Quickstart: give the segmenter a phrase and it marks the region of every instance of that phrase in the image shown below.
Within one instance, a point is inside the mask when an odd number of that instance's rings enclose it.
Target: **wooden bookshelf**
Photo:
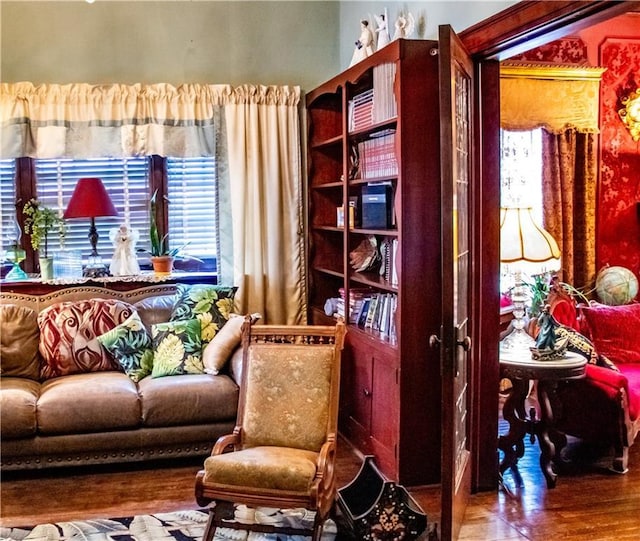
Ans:
[[[438,328],[440,297],[440,176],[439,153],[438,68],[435,42],[420,40],[397,40],[309,93],[306,99],[308,122],[308,261],[310,322],[320,324],[334,320],[324,312],[327,299],[344,297],[344,317],[349,324],[343,361],[340,421],[340,432],[363,453],[375,455],[377,465],[391,479],[410,486],[438,482],[440,471],[440,389],[438,352],[428,349],[426,328]],[[378,328],[358,326],[350,292],[364,288],[394,302],[393,335]],[[376,268],[355,270],[350,263],[350,253],[370,236],[374,236],[379,247],[384,239],[395,240],[396,282]],[[356,202],[355,224],[349,221],[347,211],[350,199]],[[386,191],[384,203],[368,196],[377,191]],[[374,164],[363,177],[362,159]],[[337,209],[343,206],[344,222],[338,223]],[[381,133],[388,137],[385,143],[376,144]],[[375,154],[377,146],[384,149],[382,157]]]

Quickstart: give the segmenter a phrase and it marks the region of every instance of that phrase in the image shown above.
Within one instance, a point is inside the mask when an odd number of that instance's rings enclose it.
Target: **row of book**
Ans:
[[[378,333],[380,337],[393,343],[397,340],[395,318],[397,306],[397,295],[392,293],[370,293],[368,297],[364,297],[357,314],[355,324],[363,329]]]
[[[396,238],[384,237],[380,243],[380,249],[379,247],[381,263],[379,273],[384,279],[385,281],[390,282],[392,286],[398,286],[398,278],[396,262],[396,258],[398,247],[398,239]]]
[[[373,87],[355,95],[348,103],[348,128],[350,132],[365,129],[376,123],[380,123],[397,116],[397,108],[394,90],[396,67],[394,63],[379,64],[373,68]]]
[[[358,149],[360,177],[363,179],[370,179],[390,176],[394,176],[398,174],[398,166],[395,149],[395,130],[384,130],[384,131],[373,134],[371,138],[358,143]]]

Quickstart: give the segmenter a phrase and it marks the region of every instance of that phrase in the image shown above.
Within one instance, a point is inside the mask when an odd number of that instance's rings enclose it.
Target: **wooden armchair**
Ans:
[[[252,325],[248,319],[243,326],[244,357],[237,420],[233,433],[219,438],[196,478],[196,500],[201,507],[214,501],[202,541],[211,541],[218,526],[222,527],[272,533],[276,532],[312,536],[313,541],[320,541],[324,523],[337,496],[334,466],[336,456],[340,361],[346,327],[341,320],[334,326],[294,326]],[[247,524],[234,519],[234,504],[243,504],[250,507],[291,508],[304,508],[315,512],[313,523],[307,527],[279,527],[266,524]]]

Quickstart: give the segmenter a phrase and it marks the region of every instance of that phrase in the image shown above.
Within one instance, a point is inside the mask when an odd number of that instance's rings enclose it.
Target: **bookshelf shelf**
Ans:
[[[337,313],[343,314],[348,326],[342,369],[340,412],[340,432],[363,453],[376,455],[376,463],[388,478],[413,485],[439,482],[440,418],[435,414],[440,398],[432,384],[439,379],[439,365],[427,348],[427,329],[439,326],[439,315],[432,308],[440,303],[440,236],[428,233],[439,231],[440,172],[439,139],[438,59],[429,54],[435,43],[427,40],[395,40],[378,52],[306,94],[308,137],[308,302],[310,323],[326,324],[334,319],[323,311],[328,299],[337,299]],[[365,270],[352,267],[352,257],[368,239],[379,252],[375,265]],[[354,208],[352,220],[345,209]],[[342,219],[336,219],[340,206]]]

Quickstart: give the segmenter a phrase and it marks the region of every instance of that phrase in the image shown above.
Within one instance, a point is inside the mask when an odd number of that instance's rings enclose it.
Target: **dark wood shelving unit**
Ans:
[[[440,473],[440,391],[438,351],[429,349],[427,329],[438,328],[440,315],[440,193],[438,73],[436,42],[421,40],[397,40],[309,93],[306,99],[308,122],[308,231],[309,257],[308,264],[310,323],[327,324],[335,319],[324,312],[325,301],[344,293],[346,311],[351,290],[369,289],[373,292],[397,297],[394,338],[349,322],[343,361],[340,419],[340,432],[364,454],[373,454],[377,465],[389,478],[404,484],[418,485],[438,482]],[[380,242],[384,239],[396,240],[398,248],[395,259],[398,280],[395,284],[374,270],[357,272],[351,267],[349,253],[372,234]],[[395,131],[393,153],[397,165],[397,174],[369,172],[366,179],[353,163],[354,149],[391,131]],[[387,228],[361,227],[362,194],[370,185],[390,185],[393,217]],[[395,113],[351,129],[352,100],[373,88],[375,98],[395,101]],[[347,211],[350,198],[359,201],[355,223],[350,225]],[[387,73],[390,65],[396,76],[381,86],[380,72]],[[345,209],[343,226],[337,224],[337,209],[340,205]],[[352,314],[345,313],[346,321],[352,321]],[[376,155],[367,155],[368,159],[381,158]]]

